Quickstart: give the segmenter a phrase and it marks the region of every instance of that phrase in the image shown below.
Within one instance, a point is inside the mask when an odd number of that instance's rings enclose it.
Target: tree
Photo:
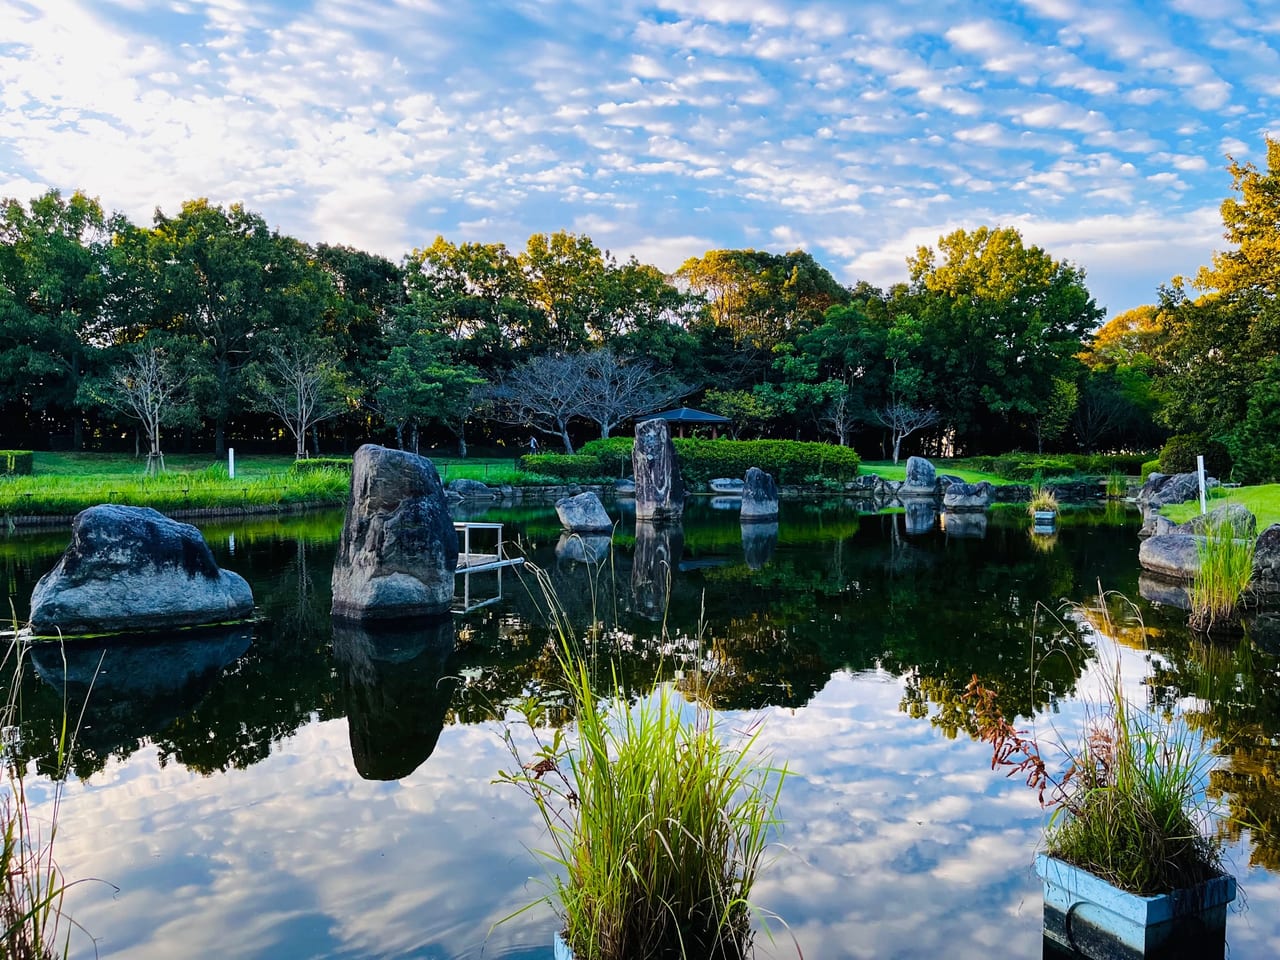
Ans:
[[[7,401],[21,403],[24,421],[38,411],[52,412],[70,432],[75,450],[83,446],[83,419],[77,404],[84,384],[100,368],[101,348],[114,340],[110,303],[114,269],[112,234],[126,228],[122,217],[107,218],[98,201],[78,192],[65,199],[58,190],[51,190],[25,205],[14,199],[5,200],[0,210],[0,373]]]
[[[641,359],[621,360],[609,349],[602,349],[583,355],[584,375],[583,388],[587,395],[582,415],[599,426],[602,438],[608,438],[612,429],[629,419],[645,413],[656,412],[670,405],[690,391],[687,385],[676,383],[649,363]]]
[[[465,422],[483,401],[484,379],[475,368],[456,359],[455,342],[445,335],[417,329],[393,347],[386,358],[374,366],[375,386],[371,393],[371,405],[384,421],[396,430],[398,447],[405,449],[404,430],[411,427],[411,449],[418,450],[419,425],[434,421],[452,433],[458,442],[460,456],[467,456]]]
[[[921,324],[929,382],[947,386],[938,396],[940,412],[962,447],[1003,446],[1015,441],[1047,409],[1055,378],[1067,378],[1083,338],[1103,316],[1087,290],[1083,270],[1053,258],[1037,246],[1025,246],[1017,229],[983,227],[972,231],[958,230],[939,239],[938,251],[922,246],[908,262],[911,280],[907,299]]]
[[[586,365],[581,354],[567,355],[544,354],[528,361],[512,370],[494,390],[492,395],[496,414],[503,422],[520,425],[560,439],[566,454],[572,454],[574,450],[568,427],[576,419],[586,416],[592,401],[586,388],[587,378]]]
[[[254,378],[254,391],[261,407],[278,418],[295,439],[295,459],[303,459],[307,457],[306,443],[308,431],[318,424],[342,413],[349,405],[349,391],[345,378],[338,369],[335,355],[328,344],[312,341],[290,340],[272,347],[264,360],[260,362]]]
[[[898,464],[901,444],[906,437],[917,431],[937,424],[941,418],[940,412],[932,408],[921,408],[902,403],[891,402],[875,412],[877,420],[892,432],[893,463]]]
[[[95,389],[95,398],[107,407],[138,421],[147,439],[148,448],[146,470],[148,475],[164,472],[165,468],[161,444],[161,428],[180,420],[184,413],[180,402],[184,395],[186,384],[181,372],[172,364],[163,348],[155,345],[139,345],[133,349],[122,363],[112,371],[108,379]]]
[[[732,421],[728,429],[733,439],[739,439],[744,431],[750,434],[759,434],[769,422],[778,415],[772,399],[751,391],[735,390],[712,390],[707,390],[703,402],[708,410],[728,418]]]
[[[1043,452],[1045,441],[1053,442],[1064,432],[1077,407],[1079,398],[1079,389],[1075,381],[1058,377],[1053,380],[1052,389],[1044,398],[1033,419],[1038,452]]]

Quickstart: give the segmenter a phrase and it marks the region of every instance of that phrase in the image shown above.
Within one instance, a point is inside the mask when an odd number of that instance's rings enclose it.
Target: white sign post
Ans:
[[[228,448],[228,466],[229,478],[233,480],[235,479],[235,459],[234,448]]]
[[[1207,513],[1206,498],[1206,483],[1204,461],[1203,455],[1197,455],[1197,469],[1199,488],[1201,515]]]

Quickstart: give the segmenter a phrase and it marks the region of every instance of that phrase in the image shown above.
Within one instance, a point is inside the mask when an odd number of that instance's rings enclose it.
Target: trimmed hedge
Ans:
[[[1225,445],[1219,441],[1210,439],[1200,434],[1179,434],[1169,438],[1160,454],[1161,473],[1172,474],[1194,472],[1197,468],[1197,455],[1204,455],[1206,473],[1217,478],[1228,478],[1232,467],[1232,458]]]
[[[755,466],[771,474],[776,482],[792,484],[814,482],[822,478],[847,479],[857,475],[861,460],[853,449],[822,443],[779,440],[708,440],[696,438],[678,438],[673,440],[686,486],[700,486],[717,477],[742,477],[750,466]],[[633,437],[617,437],[587,442],[576,456],[590,459],[595,465],[593,476],[624,476],[630,472]],[[532,462],[536,458],[555,455],[533,455],[522,458],[522,468],[539,473],[549,473],[544,466]],[[564,479],[585,480],[589,477],[564,475]],[[558,461],[567,461],[575,458],[559,456]]]
[[[336,469],[350,472],[352,468],[352,460],[348,458],[336,458],[318,457],[301,460],[297,460],[289,467],[289,472],[295,475],[302,475],[324,470]]]
[[[1020,481],[1031,481],[1037,473],[1044,477],[1054,476],[1089,475],[1105,476],[1114,473],[1137,475],[1142,471],[1144,461],[1151,454],[1041,454],[1014,451],[996,456],[978,456],[966,458],[965,462],[973,470],[995,474],[1004,479]]]
[[[16,450],[0,450],[0,475],[21,476],[31,475],[33,471],[34,455],[32,451]]]
[[[592,482],[600,480],[607,476],[598,457],[584,453],[572,454],[540,453],[538,454],[527,454],[519,458],[519,469],[524,472],[564,481],[585,482]]]
[[[1144,483],[1150,474],[1154,472],[1160,472],[1160,459],[1154,459],[1143,463],[1141,467],[1140,478]]]

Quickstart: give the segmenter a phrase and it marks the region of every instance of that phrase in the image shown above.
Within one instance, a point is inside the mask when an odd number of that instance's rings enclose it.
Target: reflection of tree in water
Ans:
[[[1221,826],[1226,837],[1237,841],[1246,830],[1252,839],[1250,864],[1280,871],[1280,658],[1258,649],[1247,637],[1231,643],[1213,642],[1187,637],[1186,631],[1171,632],[1153,639],[1152,647],[1160,654],[1152,678],[1154,699],[1169,708],[1186,697],[1194,697],[1193,706],[1182,711],[1190,725],[1214,741],[1219,764],[1210,772],[1208,795],[1226,804]]]

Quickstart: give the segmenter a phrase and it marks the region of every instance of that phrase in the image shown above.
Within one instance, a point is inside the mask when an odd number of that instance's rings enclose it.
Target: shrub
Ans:
[[[319,471],[335,469],[351,472],[352,460],[348,458],[317,458],[297,460],[288,468],[291,474],[302,475]]]
[[[1154,472],[1160,472],[1160,459],[1145,461],[1141,466],[1139,475],[1141,480],[1145,482],[1148,476]]]
[[[1231,455],[1225,445],[1219,441],[1210,439],[1201,434],[1181,434],[1170,437],[1160,454],[1160,470],[1167,474],[1194,472],[1197,468],[1197,455],[1204,455],[1206,474],[1222,479],[1230,476],[1232,465]]]
[[[985,455],[964,458],[968,468],[976,471],[995,474],[1004,479],[1027,482],[1038,472],[1047,477],[1105,476],[1116,472],[1127,475],[1139,474],[1146,454],[1042,454],[1014,451],[996,456]]]
[[[591,454],[582,453],[576,454],[541,453],[524,455],[520,459],[520,471],[563,481],[584,482],[599,481],[605,474],[599,458]]]
[[[742,477],[748,468],[754,466],[771,474],[778,483],[806,483],[821,479],[848,479],[857,475],[860,459],[851,448],[822,443],[779,440],[709,440],[697,438],[677,438],[673,442],[679,460],[682,476],[687,486],[698,487],[717,477]],[[630,467],[633,438],[610,438],[604,441],[593,441],[583,445],[582,453],[598,456],[605,474],[621,475]]]
[[[33,451],[10,450],[0,450],[0,475],[32,475],[34,456]]]
[[[614,477],[624,477],[631,473],[633,438],[628,436],[621,436],[592,440],[579,447],[579,454],[597,456],[604,473]]]

